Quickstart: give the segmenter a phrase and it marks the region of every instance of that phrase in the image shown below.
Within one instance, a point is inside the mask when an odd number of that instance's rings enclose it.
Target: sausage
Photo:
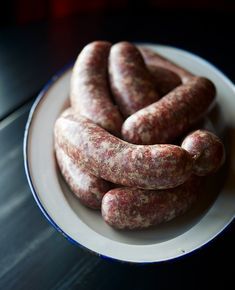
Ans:
[[[146,146],[130,144],[112,135],[88,119],[78,114],[72,114],[65,117],[62,116],[57,119],[54,130],[55,140],[64,151],[82,168],[84,168],[94,175],[114,183],[126,186],[132,186],[147,189],[156,189],[176,187],[186,181],[191,174],[193,162],[191,157],[188,152],[179,146],[171,145],[162,145]]]
[[[102,204],[101,209],[104,220],[111,226],[118,229],[136,229],[145,228],[165,222],[169,221],[178,216],[186,212],[192,205],[196,201],[201,189],[201,178],[199,177],[193,176],[182,185],[175,188],[163,190],[158,190],[152,191],[134,188],[116,188],[111,190],[105,194],[102,200]]]
[[[86,170],[79,167],[79,165],[74,162],[58,145],[55,145],[55,150],[57,162],[59,166],[61,173],[68,185],[72,192],[77,196],[81,203],[90,208],[95,209],[101,209],[101,204],[102,198],[106,192],[110,190],[112,187],[111,183],[108,182],[91,174]]]
[[[74,66],[71,79],[71,83],[70,98],[72,107],[78,112],[112,133],[119,136],[123,121],[122,117],[117,107],[113,103],[111,97],[111,93],[109,88],[107,67],[108,61],[108,57],[111,45],[109,42],[101,41],[96,41],[85,46],[79,55]]]
[[[225,159],[225,151],[224,146],[220,139],[214,134],[208,131],[204,130],[196,130],[187,136],[183,141],[181,146],[190,153],[192,157],[195,161],[194,163],[193,170],[194,174],[201,176],[204,176],[216,172],[220,168],[223,163]]]
[[[122,135],[125,140],[131,143],[140,144],[148,144],[165,143],[172,142],[177,137],[184,133],[207,112],[215,97],[215,87],[211,81],[202,77],[194,77],[185,84],[180,86],[156,102],[140,110],[125,120],[122,127]]]
[[[132,114],[142,108],[158,100],[159,96],[156,91],[150,73],[147,68],[145,64],[142,56],[137,48],[132,44],[128,42],[119,42],[111,47],[109,59],[109,72],[111,89],[114,96],[115,100],[119,107],[123,115],[126,117]]]
[[[177,74],[165,68],[158,66],[149,65],[148,68],[152,76],[156,91],[158,92],[161,97],[165,95],[178,86],[182,84],[181,79]]]
[[[181,77],[183,83],[185,83],[193,76],[195,76],[192,73],[176,64],[175,63],[160,55],[158,53],[147,47],[142,46],[138,46],[138,48],[140,51],[143,57],[145,62],[148,66],[150,65],[159,66],[167,69],[170,70],[175,73]]]

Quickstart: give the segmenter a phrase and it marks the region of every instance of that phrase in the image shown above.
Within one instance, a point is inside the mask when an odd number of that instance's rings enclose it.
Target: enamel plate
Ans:
[[[197,204],[187,213],[167,223],[141,231],[122,231],[114,230],[103,221],[100,212],[88,209],[82,205],[71,192],[63,180],[57,167],[53,147],[53,129],[55,121],[62,111],[68,106],[69,88],[71,73],[71,67],[65,69],[51,80],[42,90],[31,110],[25,131],[24,148],[25,168],[29,184],[36,202],[50,223],[69,240],[86,248],[102,256],[124,261],[139,263],[148,263],[169,260],[187,254],[209,242],[216,236],[233,220],[235,211],[235,163],[231,161],[235,159],[235,89],[233,84],[217,69],[206,61],[192,54],[182,50],[170,47],[157,45],[147,45],[153,49],[196,74],[210,78],[215,83],[217,90],[217,105],[210,114],[210,119],[218,135],[222,138],[226,148],[227,160],[224,166],[216,175],[209,178],[204,193]]]

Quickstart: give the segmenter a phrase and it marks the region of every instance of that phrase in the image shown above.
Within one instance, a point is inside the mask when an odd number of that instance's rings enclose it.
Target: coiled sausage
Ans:
[[[73,109],[102,127],[116,135],[120,134],[121,127],[123,120],[118,108],[113,103],[111,97],[111,93],[109,88],[107,67],[108,61],[108,57],[111,45],[109,42],[103,41],[96,41],[85,46],[79,55],[73,69],[71,80],[70,98]]]
[[[156,91],[158,92],[161,97],[165,95],[174,89],[178,86],[182,84],[180,77],[175,73],[171,71],[168,69],[158,66],[148,65],[148,68],[152,76]]]
[[[198,195],[200,192],[200,185],[201,181],[199,177],[192,176],[191,178],[182,185],[172,189],[154,191],[132,188],[117,188],[111,190],[105,194],[102,200],[102,215],[105,221],[110,225],[118,229],[133,229],[146,228],[150,226],[159,224],[170,220],[182,214],[188,210],[196,200]]]
[[[133,186],[148,189],[158,189],[175,187],[181,184],[187,180],[191,174],[193,161],[188,152],[178,146],[172,145],[160,145],[146,146],[130,144],[112,135],[88,119],[78,114],[62,116],[57,119],[54,131],[56,143],[82,168],[84,168],[94,175],[114,183],[126,186]]]
[[[177,137],[184,133],[207,112],[215,97],[215,87],[211,81],[202,77],[194,77],[185,84],[180,86],[156,102],[140,110],[125,120],[122,127],[122,134],[124,139],[130,143],[139,144],[145,144],[168,143],[173,141]]]
[[[178,65],[159,54],[151,49],[147,47],[142,46],[138,46],[138,48],[140,51],[143,57],[146,64],[149,65],[159,66],[170,70],[175,73],[181,77],[183,83],[185,83],[193,76],[195,76],[192,73]]]
[[[193,172],[197,175],[202,176],[210,174],[216,172],[220,168],[223,163],[225,159],[225,151],[224,146],[220,139],[214,134],[208,131],[204,130],[196,130],[188,135],[183,141],[181,146],[190,153],[190,154],[195,161],[193,167]]]
[[[128,42],[119,42],[111,47],[109,59],[109,67],[110,83],[113,95],[122,113],[126,117],[132,114],[142,108],[158,100],[159,96],[155,89],[155,87],[150,74],[145,64],[142,56],[138,49],[132,44]]]
[[[112,185],[108,182],[91,174],[86,170],[84,168],[82,169],[57,145],[55,145],[55,150],[57,162],[59,166],[60,171],[72,192],[76,195],[81,202],[88,207],[94,209],[100,209],[101,205],[102,198],[106,192],[112,188]]]

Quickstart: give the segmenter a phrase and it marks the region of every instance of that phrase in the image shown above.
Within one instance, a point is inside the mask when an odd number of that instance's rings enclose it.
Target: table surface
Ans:
[[[179,14],[171,12],[147,11],[137,12],[125,11],[121,14],[116,12],[84,15],[74,18],[65,19],[52,23],[39,23],[28,26],[5,28],[0,29],[0,170],[0,271],[0,289],[118,289],[122,288],[141,289],[168,289],[175,287],[198,289],[205,285],[208,289],[213,281],[224,286],[229,285],[233,270],[229,262],[234,260],[235,226],[234,222],[216,238],[212,242],[187,256],[163,263],[141,266],[105,260],[70,243],[47,222],[34,201],[25,176],[23,165],[22,144],[25,125],[32,102],[43,85],[56,71],[74,59],[81,48],[90,41],[97,39],[106,39],[114,42],[125,39],[131,41],[159,43],[179,47],[195,53],[208,60],[218,67],[233,81],[235,80],[234,61],[234,44],[231,39],[233,33],[232,14],[228,12],[183,12]]]

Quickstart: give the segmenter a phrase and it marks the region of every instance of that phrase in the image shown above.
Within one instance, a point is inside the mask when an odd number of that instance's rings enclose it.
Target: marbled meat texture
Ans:
[[[85,169],[80,168],[78,163],[75,163],[59,146],[55,144],[55,150],[57,162],[59,166],[61,173],[68,185],[71,190],[78,198],[81,202],[83,204],[90,208],[95,209],[101,209],[101,202],[103,197],[106,192],[110,190],[113,186],[108,182],[104,180],[93,175]]]
[[[160,66],[164,68],[168,69],[180,76],[183,83],[185,83],[193,76],[195,76],[192,73],[173,62],[159,54],[150,48],[143,46],[138,46],[138,48],[140,51],[143,57],[146,64],[149,65]]]
[[[71,80],[70,98],[72,107],[78,112],[102,127],[116,135],[120,135],[121,126],[123,122],[123,120],[117,106],[113,103],[108,81],[108,72],[107,68],[108,64],[108,57],[111,45],[109,42],[103,41],[96,41],[85,46],[79,55],[73,69]]]
[[[194,161],[193,171],[196,175],[203,176],[216,172],[222,165],[225,159],[225,151],[224,146],[221,140],[214,134],[208,131],[204,130],[196,130],[188,135],[183,141],[181,146],[190,153],[195,162]]]
[[[172,145],[160,145],[146,146],[130,144],[112,135],[88,119],[78,114],[68,114],[64,117],[62,116],[57,119],[54,132],[56,141],[63,150],[82,168],[84,168],[94,175],[114,183],[126,186],[133,186],[146,189],[159,189],[176,187],[186,181],[191,174],[193,162],[191,156],[185,150],[178,146]]]
[[[122,187],[124,188],[116,188],[111,190],[104,195],[101,209],[104,220],[111,226],[118,229],[134,229],[147,228],[147,227],[169,221],[189,210],[192,205],[196,200],[201,190],[201,181],[199,177],[193,176],[182,185],[172,189],[160,190],[154,191],[132,188]]]
[[[171,142],[185,132],[194,124],[207,113],[210,106],[215,98],[215,87],[211,81],[202,77],[194,77],[185,84],[178,87],[162,98],[158,101],[140,110],[125,120],[122,127],[122,135],[125,140],[131,143],[138,144],[148,144],[167,143]]]
[[[142,108],[158,100],[159,96],[156,90],[150,73],[147,68],[145,64],[142,56],[138,49],[132,44],[128,42],[119,42],[111,47],[109,59],[109,67],[110,83],[112,92],[117,103],[123,115],[126,117],[132,114]]]
[[[156,91],[158,92],[161,97],[165,95],[174,89],[178,86],[182,84],[181,79],[177,74],[165,68],[158,66],[149,65],[148,68],[152,76]]]

